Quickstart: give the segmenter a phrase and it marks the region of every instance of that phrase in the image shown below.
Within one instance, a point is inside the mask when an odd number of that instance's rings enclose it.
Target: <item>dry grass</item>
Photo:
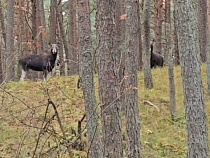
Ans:
[[[32,156],[39,134],[41,136],[36,153],[38,154],[41,152],[47,154],[41,157],[66,157],[65,146],[59,145],[62,140],[62,133],[56,118],[53,118],[54,112],[52,106],[49,106],[47,116],[45,112],[48,104],[48,100],[51,99],[56,105],[64,127],[68,140],[71,141],[75,140],[74,131],[77,131],[77,124],[85,112],[82,92],[76,88],[76,83],[78,76],[72,77],[53,77],[48,83],[42,82],[13,82],[0,87],[0,157],[14,157],[19,154],[19,158],[23,157]],[[156,69],[152,71],[153,74],[154,88],[150,90],[145,90],[143,83],[143,74],[139,72],[139,101],[141,121],[141,137],[142,153],[144,158],[182,158],[186,157],[186,132],[182,85],[180,67],[175,67],[176,101],[178,118],[176,122],[171,121],[170,113],[168,108],[170,99],[169,97],[168,68]],[[210,113],[209,98],[206,88],[206,67],[203,65],[203,80],[206,102],[206,107],[208,118]],[[143,104],[143,100],[148,100],[159,107],[160,111],[153,107]],[[85,157],[85,152],[79,152],[74,149],[75,157]],[[45,131],[40,132],[41,127],[45,127]],[[84,136],[82,141],[86,142],[86,138]],[[85,127],[86,122],[83,122],[83,127]]]

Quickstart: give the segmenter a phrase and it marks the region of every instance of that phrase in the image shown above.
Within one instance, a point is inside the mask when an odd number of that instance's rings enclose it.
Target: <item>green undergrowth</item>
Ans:
[[[41,155],[41,157],[67,157],[66,149],[63,145],[63,135],[52,105],[49,105],[49,101],[52,101],[56,107],[63,127],[65,132],[66,139],[70,142],[74,142],[72,146],[73,148],[74,157],[86,157],[86,153],[88,149],[85,127],[88,120],[82,120],[82,141],[78,142],[76,137],[78,128],[78,123],[82,118],[85,113],[84,103],[82,91],[76,87],[78,76],[70,77],[54,77],[47,82],[42,81],[36,82],[29,81],[21,82],[13,82],[0,86],[0,157],[16,157],[32,157],[35,150],[37,155]],[[154,88],[149,90],[144,88],[143,77],[142,71],[138,73],[139,104],[141,121],[141,148],[143,158],[185,158],[187,149],[186,140],[186,125],[183,101],[183,92],[181,74],[181,68],[178,66],[174,68],[174,74],[176,89],[176,101],[177,117],[176,121],[172,121],[170,116],[169,107],[170,98],[169,97],[169,86],[168,71],[167,67],[152,70]],[[210,115],[209,97],[207,92],[206,75],[206,67],[202,66],[202,73],[205,97],[207,117],[209,121]],[[125,125],[123,122],[123,138],[125,138]],[[95,77],[96,88],[96,92],[98,92],[97,80]],[[158,108],[145,103],[149,101]]]

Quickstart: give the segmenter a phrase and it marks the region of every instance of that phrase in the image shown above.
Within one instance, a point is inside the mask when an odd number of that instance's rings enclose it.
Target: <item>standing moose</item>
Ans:
[[[29,69],[36,71],[43,71],[44,80],[48,81],[51,73],[56,64],[57,56],[58,52],[58,48],[57,44],[51,44],[51,54],[34,54],[24,57],[19,60],[19,64],[21,65],[21,69],[22,71],[20,79],[22,81],[24,81],[26,74]]]
[[[150,62],[151,68],[156,68],[158,66],[163,67],[164,59],[165,58],[161,55],[157,53],[154,53],[153,50],[153,43],[151,43],[151,55]]]

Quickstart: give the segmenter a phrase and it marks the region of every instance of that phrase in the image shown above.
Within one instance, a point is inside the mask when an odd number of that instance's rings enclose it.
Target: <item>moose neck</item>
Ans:
[[[57,53],[53,53],[55,54],[52,54],[53,60],[54,61],[56,61],[57,57]]]

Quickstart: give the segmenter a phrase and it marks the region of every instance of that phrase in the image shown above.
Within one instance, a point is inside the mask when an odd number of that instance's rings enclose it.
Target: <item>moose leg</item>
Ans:
[[[51,75],[51,72],[47,72],[46,79],[46,81],[48,81]]]
[[[50,71],[49,73],[46,69],[44,72],[43,70],[44,81],[48,81],[50,77]]]
[[[20,81],[24,81],[24,80],[26,76],[26,71],[25,71],[22,69],[20,80]]]

